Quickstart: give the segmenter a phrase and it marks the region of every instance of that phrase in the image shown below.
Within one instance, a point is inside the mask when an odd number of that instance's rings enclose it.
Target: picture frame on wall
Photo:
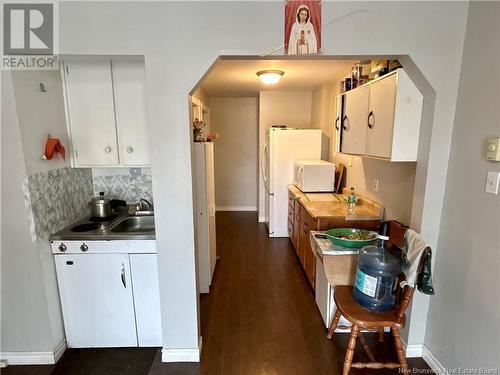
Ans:
[[[284,36],[285,54],[292,55],[308,55],[321,53],[321,0],[285,0],[285,31]]]

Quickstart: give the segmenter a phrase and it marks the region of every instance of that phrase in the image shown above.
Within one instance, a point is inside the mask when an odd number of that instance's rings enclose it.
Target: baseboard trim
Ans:
[[[166,348],[162,348],[162,362],[200,362],[201,353],[202,349],[202,337],[199,338],[199,344],[198,348],[176,349]]]
[[[402,340],[406,353],[406,358],[413,358],[420,357],[424,360],[434,373],[439,374],[448,374],[447,370],[439,361],[428,348],[428,347],[423,344],[415,344],[407,345],[405,341]]]
[[[439,361],[428,348],[424,345],[423,344],[422,357],[424,360],[429,366],[435,374],[447,374],[449,373],[446,367],[442,365]]]
[[[255,206],[216,206],[216,211],[250,211],[254,212],[257,211],[257,207]]]
[[[37,352],[0,352],[0,356],[1,360],[7,361],[8,365],[36,365],[55,364],[60,359],[67,347],[65,338],[57,344],[53,351]]]
[[[406,348],[406,357],[409,358],[415,358],[422,357],[423,347],[423,345],[421,344],[414,344],[410,345],[407,345]]]

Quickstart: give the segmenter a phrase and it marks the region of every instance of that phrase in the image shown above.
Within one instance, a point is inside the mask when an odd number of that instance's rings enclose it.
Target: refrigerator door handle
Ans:
[[[268,151],[268,146],[267,142],[266,142],[263,147],[261,155],[261,173],[266,191],[269,193],[270,193],[267,187],[267,182],[268,180],[266,176],[267,172],[266,170],[265,172],[265,167],[267,159]]]

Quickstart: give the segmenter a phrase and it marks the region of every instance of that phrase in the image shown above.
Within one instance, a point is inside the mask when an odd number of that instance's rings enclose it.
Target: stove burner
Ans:
[[[71,229],[72,232],[84,232],[96,230],[100,225],[97,223],[85,223],[76,226]]]
[[[104,218],[96,217],[91,217],[89,220],[96,223],[105,222],[110,221],[116,218],[117,216],[117,214],[115,214]]]

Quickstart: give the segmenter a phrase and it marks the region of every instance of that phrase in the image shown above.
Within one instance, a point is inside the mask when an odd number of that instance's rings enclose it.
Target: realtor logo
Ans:
[[[53,4],[47,3],[18,3],[14,4],[4,4],[3,12],[4,38],[3,42],[4,48],[3,55],[52,55],[54,48],[54,27]]]

